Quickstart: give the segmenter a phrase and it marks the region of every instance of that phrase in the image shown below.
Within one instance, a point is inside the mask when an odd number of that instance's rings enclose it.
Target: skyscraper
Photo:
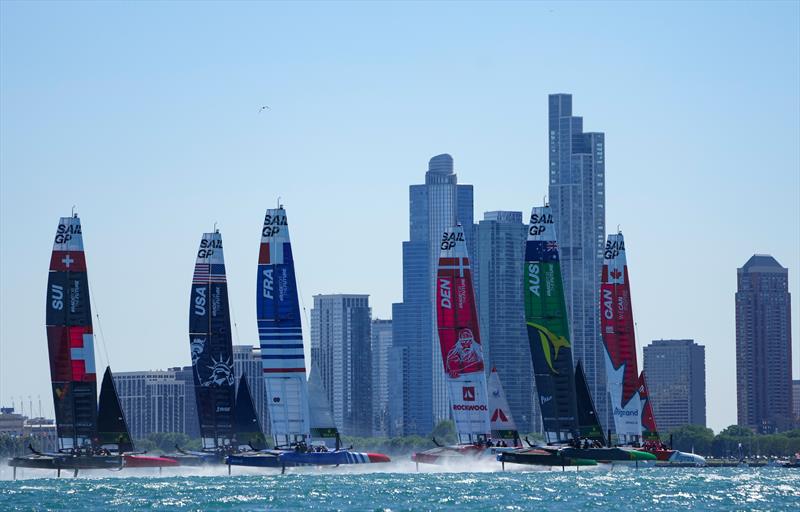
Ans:
[[[402,382],[403,401],[414,406],[404,408],[403,430],[405,434],[428,435],[436,422],[449,418],[448,400],[440,354],[433,297],[435,285],[435,275],[439,252],[439,243],[444,230],[460,223],[464,227],[470,258],[474,256],[473,217],[473,190],[471,185],[457,185],[457,175],[453,172],[453,158],[446,153],[430,158],[424,184],[410,186],[410,232],[409,241],[403,243],[403,303],[393,304],[393,338],[395,345],[404,347],[409,369]]]
[[[689,424],[706,426],[705,347],[697,344],[692,339],[668,340],[661,339],[653,341],[643,349],[645,373],[651,402],[657,426],[661,432],[665,434],[678,427]]]
[[[561,267],[572,338],[573,359],[583,362],[588,385],[593,396],[602,423],[608,427],[608,398],[606,392],[603,350],[599,320],[599,290],[605,239],[605,150],[603,133],[583,133],[583,119],[572,114],[572,96],[568,94],[550,94],[549,99],[549,199],[556,221],[556,234],[560,251]]]
[[[166,370],[131,372],[119,372],[112,375],[119,396],[120,404],[125,415],[133,439],[140,439],[152,433],[186,433],[186,420],[185,395],[186,383],[176,378],[176,373],[181,371],[179,367]]]
[[[319,367],[321,384],[328,394],[328,400],[331,405],[334,421],[343,435],[372,436],[372,402],[370,329],[371,315],[368,295],[335,294],[337,295],[314,295],[314,306],[311,312],[311,335],[312,363]]]
[[[479,293],[478,298],[482,345],[487,356],[486,370],[496,367],[518,429],[522,432],[531,432],[538,429],[540,417],[535,408],[539,401],[533,399],[535,394],[530,350],[524,315],[523,280],[524,249],[527,237],[527,226],[522,223],[522,212],[494,211],[484,213],[484,219],[478,223],[475,238],[478,266]]]
[[[390,356],[392,345],[392,320],[374,319],[371,324],[372,383],[373,436],[387,436],[389,432],[389,376]]]
[[[791,304],[788,288],[788,270],[780,265],[772,256],[756,254],[749,259],[742,268],[737,269],[737,291],[735,296],[738,424],[752,428],[759,432],[769,433],[790,428],[792,423]]]

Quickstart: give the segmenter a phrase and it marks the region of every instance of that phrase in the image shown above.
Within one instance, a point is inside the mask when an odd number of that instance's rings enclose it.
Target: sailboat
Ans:
[[[638,373],[635,335],[629,277],[624,236],[619,232],[608,236],[605,248],[600,293],[600,320],[605,352],[607,382],[618,440],[619,444],[631,446],[656,456],[659,461],[705,464],[705,459],[699,456],[668,449],[659,441],[643,371]]]
[[[545,435],[546,444],[498,454],[498,461],[542,465],[592,465],[601,451],[603,460],[640,460],[653,459],[652,455],[632,450],[622,451],[590,447],[588,438],[581,444],[575,373],[573,366],[569,324],[563,287],[554,217],[548,205],[532,209],[525,254],[524,275],[525,315],[537,390]]]
[[[73,470],[76,477],[79,469],[104,468],[121,468],[123,464],[122,456],[109,454],[101,448],[98,442],[97,393],[94,353],[94,344],[86,263],[80,219],[75,213],[70,217],[61,218],[56,233],[50,261],[46,303],[46,319],[51,378],[56,422],[58,451],[51,453],[40,452],[31,447],[32,455],[11,458],[8,464],[14,468],[15,477],[17,467],[55,469],[59,476],[62,469]]]
[[[430,463],[457,462],[461,460],[491,454],[491,430],[483,350],[481,343],[474,293],[472,272],[463,229],[460,224],[443,232],[440,244],[440,253],[437,270],[435,292],[439,344],[450,405],[450,412],[455,424],[458,441],[457,445],[441,446],[411,455],[415,463]]]
[[[339,449],[341,442],[340,435],[334,421],[330,404],[327,398],[327,391],[320,380],[320,371],[317,364],[312,363],[312,366],[308,381],[311,435],[316,443],[321,443],[327,448],[332,441],[334,449]]]
[[[378,462],[389,462],[389,458],[381,454],[369,454],[340,449],[324,451],[312,444],[308,388],[299,304],[287,215],[282,205],[275,209],[267,209],[261,235],[256,288],[257,319],[263,369],[271,431],[275,441],[275,449],[255,451],[241,454],[232,454],[226,458],[228,465],[247,466],[278,467],[285,471],[286,467],[310,465],[318,466]]]
[[[237,449],[242,451],[255,450],[263,450],[267,448],[266,438],[263,432],[261,425],[252,397],[246,375],[243,374],[240,378],[236,398],[234,413],[234,428],[236,444]]]
[[[158,467],[164,467],[179,466],[178,462],[172,458],[148,455],[143,452],[136,452],[125,415],[120,403],[110,367],[106,367],[103,377],[99,399],[98,418],[98,438],[101,449],[123,456],[123,463],[125,468]]]
[[[498,448],[515,447],[522,447],[518,430],[512,414],[497,370],[493,366],[488,382],[488,392],[489,390],[488,402],[490,414],[490,422],[491,436]]]

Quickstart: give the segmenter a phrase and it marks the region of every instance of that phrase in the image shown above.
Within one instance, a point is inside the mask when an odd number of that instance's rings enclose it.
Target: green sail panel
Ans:
[[[571,345],[567,311],[563,288],[556,231],[553,215],[549,206],[532,208],[525,253],[524,280],[525,316],[536,384],[545,435],[548,442],[566,441],[578,435],[577,408]]]

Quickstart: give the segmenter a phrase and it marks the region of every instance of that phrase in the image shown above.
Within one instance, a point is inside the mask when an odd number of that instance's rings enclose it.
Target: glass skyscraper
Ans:
[[[610,426],[608,415],[608,398],[606,392],[604,358],[599,319],[599,289],[606,232],[605,227],[605,150],[603,133],[583,133],[583,119],[572,115],[572,96],[568,94],[551,94],[549,98],[549,201],[557,222],[556,233],[559,249],[564,288],[570,323],[573,357],[583,362],[588,384],[596,404],[601,422],[604,426]]]
[[[438,421],[449,418],[448,400],[440,354],[433,300],[436,267],[439,253],[439,242],[444,231],[460,222],[464,228],[470,256],[474,255],[473,234],[473,189],[471,185],[458,185],[453,169],[453,159],[447,153],[430,158],[424,184],[410,186],[409,197],[410,240],[403,243],[403,303],[393,304],[393,344],[404,349],[409,371],[403,375],[403,434],[428,435]],[[393,400],[400,400],[399,390],[392,389]]]
[[[524,250],[527,237],[527,226],[522,223],[522,212],[494,211],[484,213],[484,219],[477,224],[476,241],[479,308],[481,339],[487,359],[486,364],[487,373],[495,366],[507,397],[510,409],[520,432],[527,433],[540,430],[540,416],[537,409],[538,403],[534,398],[535,394],[531,356],[524,314],[523,277]]]

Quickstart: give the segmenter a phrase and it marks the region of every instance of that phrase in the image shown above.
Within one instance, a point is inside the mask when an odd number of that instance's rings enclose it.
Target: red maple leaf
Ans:
[[[622,275],[620,271],[618,269],[614,269],[611,273],[612,278],[617,279]]]

